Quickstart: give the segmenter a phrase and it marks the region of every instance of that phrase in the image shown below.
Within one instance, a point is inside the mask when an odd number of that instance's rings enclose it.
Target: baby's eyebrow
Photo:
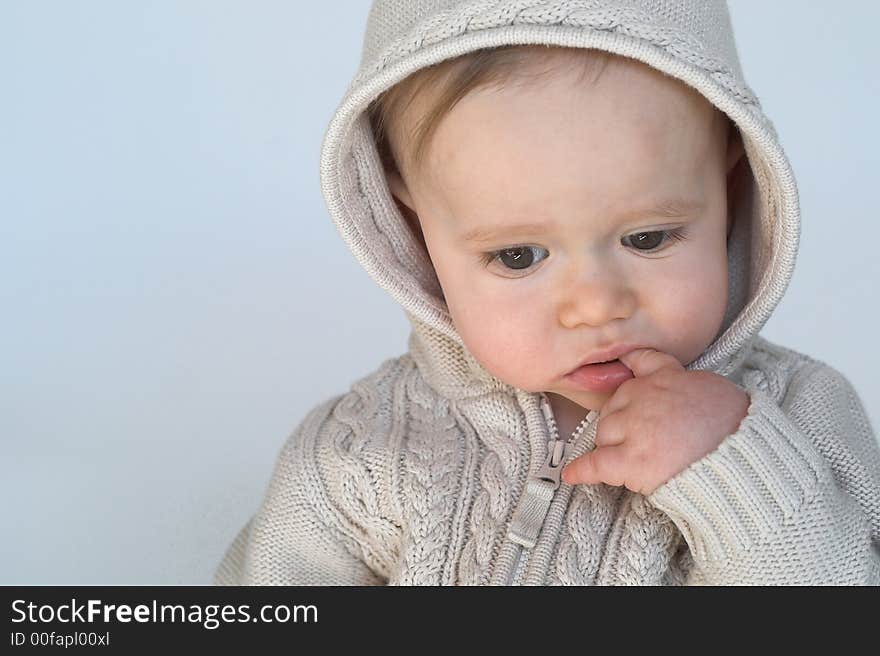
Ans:
[[[642,217],[681,218],[702,211],[705,207],[705,202],[701,200],[682,198],[672,198],[647,207],[633,209],[622,212],[617,218],[620,222],[636,220]],[[476,227],[463,234],[459,240],[466,243],[482,243],[491,241],[501,237],[511,237],[542,234],[557,227],[554,223],[533,223],[502,224]]]

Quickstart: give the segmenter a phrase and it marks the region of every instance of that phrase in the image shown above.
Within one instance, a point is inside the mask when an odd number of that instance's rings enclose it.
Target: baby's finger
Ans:
[[[640,377],[647,376],[659,370],[667,367],[677,369],[682,369],[684,368],[675,356],[652,348],[640,348],[623,355],[619,358],[622,363],[632,371],[635,377]]]
[[[625,482],[626,461],[624,447],[618,445],[607,447],[597,448],[580,456],[567,465],[562,472],[562,480],[569,484],[593,484],[604,483],[615,486],[620,486]]]
[[[625,415],[620,412],[605,414],[603,408],[603,414],[601,414],[598,422],[596,435],[594,442],[597,447],[604,447],[617,445],[622,443],[625,439]]]
[[[631,400],[631,388],[628,384],[636,379],[632,377],[620,385],[601,407],[599,413],[600,418],[619,411],[628,406]]]

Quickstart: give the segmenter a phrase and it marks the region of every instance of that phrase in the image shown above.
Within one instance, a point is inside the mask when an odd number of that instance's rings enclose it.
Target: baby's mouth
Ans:
[[[585,391],[612,393],[623,381],[633,377],[633,372],[618,359],[593,363],[583,365],[566,376],[568,382]]]

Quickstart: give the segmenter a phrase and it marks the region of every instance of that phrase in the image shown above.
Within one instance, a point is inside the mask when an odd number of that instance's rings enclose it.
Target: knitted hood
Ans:
[[[728,307],[718,336],[688,368],[730,375],[742,364],[751,343],[783,296],[792,275],[799,239],[799,204],[795,178],[772,125],[742,75],[727,7],[723,0],[457,0],[375,0],[369,14],[360,67],[332,119],[323,140],[320,169],[322,190],[332,220],[351,251],[376,282],[401,304],[413,326],[408,347],[427,382],[450,399],[501,390],[513,393],[513,388],[493,376],[473,358],[454,327],[434,268],[394,203],[386,180],[366,109],[379,94],[418,69],[478,49],[509,44],[538,44],[599,49],[638,60],[690,85],[733,120],[740,132],[749,165],[747,179],[736,187],[734,226],[728,241],[729,277]]]

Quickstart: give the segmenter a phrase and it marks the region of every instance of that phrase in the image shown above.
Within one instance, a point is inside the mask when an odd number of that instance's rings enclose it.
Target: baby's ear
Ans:
[[[745,153],[741,138],[737,129],[733,129],[736,136],[732,135],[729,145],[727,157],[727,188],[729,197],[733,197],[744,182],[744,178],[749,175],[750,168],[748,158]]]
[[[427,255],[428,251],[427,246],[418,216],[413,208],[413,202],[408,190],[402,178],[398,172],[394,171],[390,172],[386,171],[386,177],[394,202],[412,233]]]
[[[395,199],[402,203],[413,212],[414,210],[414,204],[411,196],[405,183],[400,175],[397,171],[386,171],[385,173],[389,188]]]
[[[727,144],[726,167],[726,171],[729,175],[745,155],[744,147],[740,131],[736,126],[733,121],[729,121],[729,130]]]
[[[740,190],[745,183],[747,178],[750,174],[750,167],[738,129],[733,126],[728,148],[727,169],[727,236],[730,237],[735,219],[735,204]]]

